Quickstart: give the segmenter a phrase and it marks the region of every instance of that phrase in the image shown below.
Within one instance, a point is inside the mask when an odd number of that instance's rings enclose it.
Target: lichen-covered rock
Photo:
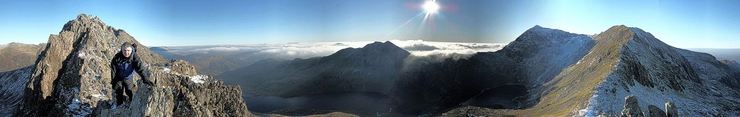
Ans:
[[[62,31],[57,35],[51,35],[47,47],[41,52],[25,89],[25,99],[16,112],[17,116],[246,116],[250,115],[241,97],[240,88],[236,86],[227,86],[220,82],[203,75],[197,75],[197,71],[190,65],[183,61],[177,61],[170,63],[162,57],[152,52],[146,47],[142,45],[124,31],[107,26],[96,17],[83,14],[65,24]],[[137,74],[133,79],[137,82],[134,88],[135,93],[133,102],[127,107],[112,109],[110,105],[114,102],[111,80],[111,73],[110,62],[116,53],[120,51],[120,45],[126,42],[137,43],[138,47],[136,53],[146,65],[143,66],[150,70],[150,76],[157,84],[153,86],[144,85],[140,82],[140,78]]]
[[[637,98],[634,96],[629,96],[625,98],[625,104],[621,117],[642,117],[644,116],[639,106],[639,104]]]
[[[188,64],[186,61],[182,60],[176,60],[168,65],[172,66],[171,70],[174,72],[180,73],[184,75],[190,75],[188,76],[197,75],[196,68],[192,65]]]

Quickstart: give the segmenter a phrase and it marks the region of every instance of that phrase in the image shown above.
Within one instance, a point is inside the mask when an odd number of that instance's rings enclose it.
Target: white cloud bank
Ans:
[[[229,52],[251,52],[276,55],[288,58],[303,58],[323,56],[327,56],[340,50],[346,48],[360,48],[375,41],[356,41],[354,42],[322,42],[300,43],[268,44],[229,45],[205,46],[182,46],[164,47],[170,52],[175,54],[186,55],[196,53]],[[490,52],[499,50],[504,47],[507,43],[472,43],[450,42],[438,42],[418,40],[391,40],[392,43],[408,51],[415,56],[425,56],[439,54],[473,54],[477,52]]]

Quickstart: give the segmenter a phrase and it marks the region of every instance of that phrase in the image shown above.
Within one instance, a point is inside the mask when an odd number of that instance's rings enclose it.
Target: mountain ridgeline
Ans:
[[[665,103],[675,104],[679,115],[696,116],[715,115],[732,115],[740,111],[740,97],[738,93],[738,71],[732,61],[722,62],[710,55],[672,47],[662,42],[649,33],[637,28],[618,25],[596,35],[584,35],[536,26],[528,30],[501,50],[493,52],[481,52],[464,57],[413,56],[389,42],[375,42],[361,48],[347,48],[328,56],[287,61],[275,60],[266,60],[218,75],[226,81],[241,85],[245,90],[244,96],[252,111],[260,113],[272,113],[290,115],[306,115],[338,111],[368,116],[381,115],[398,115],[405,116],[428,115],[509,115],[532,116],[552,115],[559,116],[573,115],[588,116],[606,115],[617,116],[622,114],[625,97],[632,96],[640,103],[639,108],[658,107],[659,111],[666,111]]]
[[[288,60],[267,59],[239,68],[228,67],[206,72],[220,74],[216,77],[204,75],[184,60],[166,60],[163,56],[175,56],[167,53],[166,48],[146,48],[125,31],[108,26],[96,17],[83,14],[65,24],[60,33],[49,36],[48,43],[36,48],[41,50],[32,65],[23,67],[13,65],[11,70],[0,73],[0,115],[7,116],[258,116],[305,116],[325,114],[320,116],[545,116],[740,116],[740,63],[730,60],[719,60],[710,54],[695,52],[670,46],[642,29],[620,25],[614,26],[596,35],[575,34],[560,30],[534,26],[500,50],[492,52],[480,52],[468,55],[461,54],[416,56],[390,42],[374,42],[359,48],[342,49],[328,56]],[[136,82],[134,98],[128,107],[114,107],[110,62],[125,41],[138,44],[137,54],[146,64],[149,74],[156,84],[151,86]],[[236,60],[241,58],[216,58]],[[136,74],[134,79],[140,81],[140,77]],[[34,51],[23,51],[30,55]],[[228,85],[223,82],[239,85]]]

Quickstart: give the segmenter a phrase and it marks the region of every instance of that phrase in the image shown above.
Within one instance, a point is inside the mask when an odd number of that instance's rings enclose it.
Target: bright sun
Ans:
[[[437,13],[440,7],[436,2],[436,0],[427,0],[422,6],[422,7],[427,14],[432,14]]]

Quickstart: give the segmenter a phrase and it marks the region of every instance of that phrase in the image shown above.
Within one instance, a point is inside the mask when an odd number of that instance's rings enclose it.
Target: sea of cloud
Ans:
[[[234,45],[193,46],[178,46],[162,47],[167,49],[167,51],[174,54],[185,55],[202,53],[227,52],[252,52],[266,54],[272,54],[278,56],[284,56],[288,58],[302,58],[311,57],[326,56],[345,48],[360,48],[375,41],[354,41],[352,42],[304,42],[294,43],[272,44],[256,44]],[[415,56],[419,56],[457,54],[473,54],[477,52],[490,52],[499,50],[504,47],[507,43],[476,43],[454,42],[440,42],[417,40],[389,40],[394,44],[408,51]]]

